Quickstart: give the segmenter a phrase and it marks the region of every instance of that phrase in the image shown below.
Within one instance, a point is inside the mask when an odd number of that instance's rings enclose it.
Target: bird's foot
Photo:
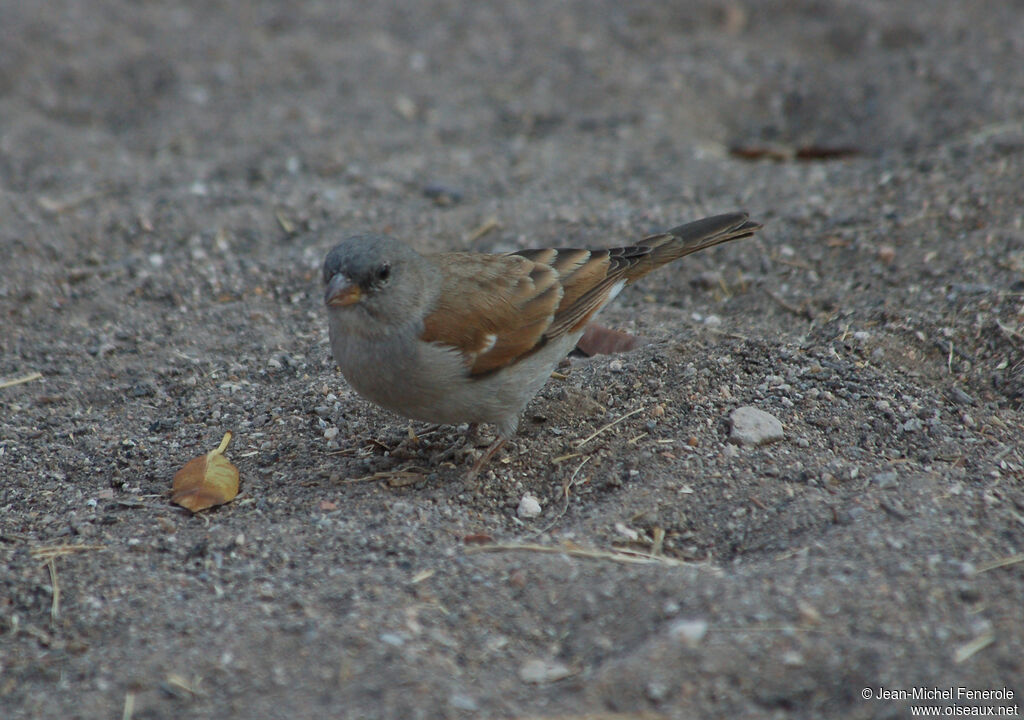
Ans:
[[[467,481],[473,481],[480,471],[506,443],[508,439],[499,435],[474,464],[467,474]]]

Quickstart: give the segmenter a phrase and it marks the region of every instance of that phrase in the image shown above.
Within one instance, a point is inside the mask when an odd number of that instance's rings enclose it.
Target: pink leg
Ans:
[[[472,467],[467,475],[467,480],[473,480],[479,472],[493,457],[496,453],[507,442],[508,438],[499,435],[496,440],[492,443]]]

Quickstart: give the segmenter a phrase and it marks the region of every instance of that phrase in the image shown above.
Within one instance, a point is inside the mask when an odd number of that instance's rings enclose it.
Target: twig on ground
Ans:
[[[0,381],[0,389],[4,389],[10,387],[30,382],[43,378],[43,375],[39,372],[33,372],[22,376],[3,381]]]
[[[569,505],[570,490],[575,483],[575,479],[583,466],[593,458],[592,454],[583,459],[568,478],[563,484],[562,489],[563,504],[561,509],[551,520],[547,525],[529,534],[527,537],[535,537],[544,533],[551,529],[565,514]]]
[[[992,570],[1017,564],[1024,562],[1024,553],[1019,553],[985,563],[976,568],[973,574],[978,575]]]
[[[61,545],[45,546],[31,549],[30,554],[35,558],[47,561],[53,558],[85,551],[102,550],[107,547],[103,545],[90,545],[65,544]]]
[[[125,694],[125,698],[122,715],[122,720],[132,720],[134,712],[135,700],[135,695],[132,691]]]
[[[580,715],[550,716],[530,716],[517,718],[514,720],[668,720],[668,716],[656,712],[640,711],[641,712],[611,713],[588,713]]]
[[[991,632],[987,632],[959,647],[954,654],[954,663],[961,664],[994,642],[994,634]]]
[[[577,442],[576,447],[578,449],[611,428],[645,409],[644,407],[638,407],[615,420],[600,428],[589,436],[581,441]]]
[[[549,554],[563,554],[575,557],[591,559],[608,560],[630,564],[657,564],[675,567],[687,566],[691,564],[663,556],[654,557],[648,554],[642,554],[624,550],[613,552],[598,550],[588,550],[581,548],[560,547],[525,543],[513,543],[505,544],[497,543],[493,544],[466,547],[464,551],[468,554],[491,552],[513,552],[517,551],[534,552]]]
[[[50,557],[47,562],[52,588],[51,619],[51,624],[56,625],[59,619],[60,609],[60,588],[58,580],[57,571],[54,557]]]

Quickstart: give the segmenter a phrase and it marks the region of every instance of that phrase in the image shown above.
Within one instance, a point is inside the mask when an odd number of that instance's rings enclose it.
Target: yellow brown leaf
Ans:
[[[219,446],[205,455],[192,459],[177,472],[173,479],[171,501],[195,512],[231,501],[238,494],[239,482],[239,471],[223,454],[232,437],[230,430],[224,436]]]

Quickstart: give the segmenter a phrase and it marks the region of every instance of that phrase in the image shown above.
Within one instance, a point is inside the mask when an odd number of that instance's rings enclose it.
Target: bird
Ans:
[[[705,248],[753,235],[762,226],[740,211],[697,220],[648,236],[633,245],[609,249],[545,248],[498,254],[463,252],[422,254],[409,245],[390,236],[368,233],[349,236],[328,251],[323,266],[324,296],[332,357],[349,385],[364,399],[406,418],[437,424],[494,424],[498,436],[471,468],[466,479],[473,479],[516,432],[525,405],[539,392],[559,362],[574,349],[589,321],[625,287],[662,265]]]

